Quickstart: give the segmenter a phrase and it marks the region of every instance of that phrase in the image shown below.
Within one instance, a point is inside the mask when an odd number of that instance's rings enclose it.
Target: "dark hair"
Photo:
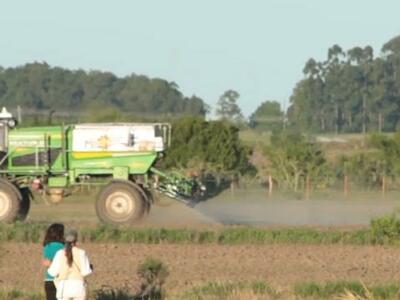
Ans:
[[[75,243],[76,242],[69,242],[69,241],[65,243],[65,254],[67,259],[67,263],[69,267],[71,267],[73,262],[72,246],[73,247]]]
[[[50,225],[47,230],[44,238],[43,245],[44,246],[52,242],[57,242],[64,243],[64,225],[59,223],[54,223]]]
[[[72,248],[75,244],[77,240],[78,236],[78,232],[76,230],[72,229],[66,233],[65,240],[65,254],[67,259],[67,263],[69,267],[71,267],[73,262],[73,257]]]

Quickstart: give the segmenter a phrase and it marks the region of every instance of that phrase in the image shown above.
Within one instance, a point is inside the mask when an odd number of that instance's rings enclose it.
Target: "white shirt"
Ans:
[[[81,249],[74,246],[72,250],[74,262],[73,263],[73,268],[70,268],[67,263],[64,249],[58,251],[55,256],[48,270],[49,274],[55,277],[55,282],[57,290],[57,293],[56,297],[59,299],[71,297],[86,297],[86,289],[84,279],[82,278],[92,273],[92,270],[90,266],[89,260],[84,250]],[[62,278],[58,277],[62,274],[64,274]],[[79,274],[75,273],[79,272]]]

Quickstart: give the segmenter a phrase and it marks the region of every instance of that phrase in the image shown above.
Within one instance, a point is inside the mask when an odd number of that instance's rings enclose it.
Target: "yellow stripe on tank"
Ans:
[[[99,158],[112,157],[114,153],[110,152],[72,152],[72,156],[75,158],[81,159],[88,158]]]
[[[73,157],[78,159],[97,158],[119,157],[130,156],[140,156],[147,155],[150,153],[148,152],[141,152],[125,151],[121,152],[121,151],[117,152],[109,151],[83,151],[79,152],[75,151],[77,152],[72,152]]]

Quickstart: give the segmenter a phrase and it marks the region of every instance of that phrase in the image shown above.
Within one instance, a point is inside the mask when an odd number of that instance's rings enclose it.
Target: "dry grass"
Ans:
[[[338,298],[338,300],[375,300],[378,298],[375,298],[372,292],[362,283],[364,290],[365,295],[363,296],[357,294],[348,290],[345,291],[344,294],[340,295]],[[397,295],[396,294],[396,299],[398,299]]]

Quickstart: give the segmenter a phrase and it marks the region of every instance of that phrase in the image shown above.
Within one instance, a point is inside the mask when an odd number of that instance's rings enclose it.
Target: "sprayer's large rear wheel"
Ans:
[[[96,212],[100,220],[105,223],[117,225],[131,224],[136,222],[142,218],[146,211],[146,201],[143,196],[135,187],[128,183],[120,182],[112,182],[105,187],[101,192],[96,202]]]
[[[0,179],[0,222],[12,222],[18,219],[20,215],[21,209],[22,200],[22,196],[18,189],[10,182],[4,179]]]

